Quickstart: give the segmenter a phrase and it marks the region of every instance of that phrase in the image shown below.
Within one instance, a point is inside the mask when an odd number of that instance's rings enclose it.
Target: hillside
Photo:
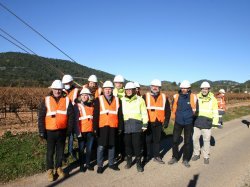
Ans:
[[[114,75],[101,71],[90,68],[79,64],[64,60],[46,58],[34,55],[32,55],[21,53],[9,52],[7,53],[0,53],[0,86],[14,86],[23,87],[27,86],[42,87],[46,87],[50,85],[53,80],[57,79],[61,79],[63,75],[62,72],[65,74],[70,74],[74,76],[76,81],[82,84],[82,83],[86,82],[86,78],[88,78],[90,74],[95,74],[101,81],[109,79],[113,80]]]

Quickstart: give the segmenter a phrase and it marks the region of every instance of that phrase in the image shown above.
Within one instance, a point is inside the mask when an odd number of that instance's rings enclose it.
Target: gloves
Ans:
[[[163,122],[163,127],[164,129],[168,128],[168,123],[166,121],[164,124]]]
[[[42,139],[46,139],[45,140],[47,139],[47,134],[45,133],[39,133],[39,137]]]

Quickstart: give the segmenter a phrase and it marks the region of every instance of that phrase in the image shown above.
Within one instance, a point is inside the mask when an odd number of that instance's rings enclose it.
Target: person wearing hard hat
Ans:
[[[88,83],[83,86],[83,88],[88,88],[92,94],[93,98],[89,98],[92,100],[94,99],[99,97],[98,96],[102,94],[102,88],[100,87],[98,87],[98,80],[96,75],[90,75],[88,79]]]
[[[197,104],[196,115],[194,123],[193,142],[193,154],[192,161],[197,161],[200,157],[200,137],[202,134],[203,140],[203,147],[202,151],[204,159],[204,164],[209,164],[210,148],[211,130],[212,126],[217,126],[219,118],[218,117],[218,105],[217,100],[212,92],[210,92],[210,85],[207,81],[203,81],[200,87],[201,88],[201,92],[197,95]]]
[[[92,147],[94,139],[93,130],[93,105],[91,101],[90,102],[91,93],[89,89],[87,88],[83,88],[80,93],[80,103],[77,103],[77,113],[76,117],[77,123],[77,130],[78,130],[77,134],[79,149],[79,156],[80,172],[85,172],[87,168],[89,171],[93,171],[94,167],[90,165],[92,151]],[[84,164],[84,154],[85,156],[85,167]],[[86,153],[85,155],[84,151],[86,147]]]
[[[121,100],[117,97],[113,95],[113,89],[114,87],[112,81],[105,81],[103,85],[103,95],[100,95],[94,102],[94,111],[93,118],[94,132],[97,138],[98,145],[97,150],[97,167],[98,165],[97,173],[102,174],[104,170],[103,166],[104,158],[104,149],[108,149],[109,168],[116,171],[120,170],[117,165],[114,161],[115,151],[115,146],[117,134],[122,132],[123,124],[122,105]]]
[[[136,88],[133,82],[128,82],[125,86],[125,97],[122,98],[122,107],[124,122],[124,134],[125,150],[127,158],[127,163],[125,166],[126,170],[127,169],[131,168],[132,164],[132,158],[133,152],[134,152],[136,159],[137,171],[139,172],[143,172],[143,167],[141,162],[142,150],[142,140],[141,138],[143,129],[145,130],[147,126],[148,121],[148,117],[146,105],[144,100],[140,96],[136,95]]]
[[[195,94],[191,93],[191,89],[190,91],[191,86],[190,82],[186,80],[184,80],[180,85],[180,89],[178,93],[173,96],[172,112],[172,116],[174,119],[173,141],[172,152],[173,152],[172,159],[167,163],[170,165],[177,163],[180,158],[179,157],[179,147],[178,147],[183,129],[184,129],[184,136],[183,157],[183,165],[188,168],[190,167],[189,160],[190,159],[192,150],[191,141],[193,129],[193,123],[195,115],[197,98]]]
[[[161,93],[161,87],[162,85],[160,80],[156,79],[155,79],[151,81],[150,92],[146,93],[143,97],[146,102],[149,120],[148,127],[146,133],[147,155],[145,161],[149,161],[151,157],[151,153],[150,152],[151,148],[151,144],[152,144],[154,161],[160,164],[165,164],[165,163],[160,156],[160,143],[161,137],[162,127],[167,128],[169,123],[171,113],[170,104],[167,96],[163,93]]]
[[[75,87],[74,83],[73,82],[73,77],[70,75],[67,74],[63,76],[62,81],[62,82],[64,86],[64,92],[69,98],[73,106],[75,106],[79,93],[79,89]],[[76,130],[74,127],[77,125],[73,124],[73,129],[72,133],[69,137],[68,142],[68,154],[66,155],[71,155],[76,161],[77,159],[76,154],[76,150],[75,152],[73,144],[74,139],[74,135]]]
[[[55,159],[55,166],[56,172],[59,178],[64,178],[65,174],[62,169],[62,163],[66,137],[68,135],[72,132],[72,125],[74,121],[74,110],[72,104],[67,96],[63,96],[62,92],[63,88],[63,84],[62,84],[61,80],[55,80],[50,87],[51,91],[49,95],[45,97],[43,101],[39,106],[38,121],[39,136],[43,139],[47,139],[47,149],[46,158],[48,177],[49,182],[55,179],[53,172],[54,168],[54,154],[56,154]]]
[[[113,83],[114,81],[115,88],[113,90],[113,95],[118,97],[121,98],[125,96],[125,91],[123,85],[124,87],[124,79],[122,75],[116,75],[114,78]]]
[[[218,94],[216,94],[216,97],[218,104],[219,120],[218,127],[221,128],[222,128],[223,122],[223,115],[225,114],[226,108],[225,95],[225,91],[224,89],[220,89]]]
[[[140,84],[138,82],[134,82],[134,83],[136,90],[136,94],[139,96],[141,96],[140,89]]]

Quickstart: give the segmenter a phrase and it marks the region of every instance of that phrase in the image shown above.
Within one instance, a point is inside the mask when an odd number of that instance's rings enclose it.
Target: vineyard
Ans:
[[[0,87],[0,137],[5,131],[10,130],[15,133],[22,131],[37,131],[37,113],[39,104],[43,99],[49,92],[49,88],[22,88],[4,87]],[[248,102],[250,99],[250,95],[246,94],[226,93],[226,100],[228,104],[231,104],[243,102]],[[165,93],[169,96],[170,102],[173,96],[176,92],[171,91]],[[146,90],[142,90],[142,93],[145,93]]]

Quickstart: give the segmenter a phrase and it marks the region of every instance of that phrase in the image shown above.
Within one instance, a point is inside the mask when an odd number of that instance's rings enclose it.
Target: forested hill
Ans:
[[[0,86],[13,86],[24,87],[28,86],[41,87],[46,87],[50,85],[53,80],[57,79],[61,79],[63,75],[62,72],[65,74],[71,74],[75,79],[75,80],[81,84],[87,81],[86,79],[92,74],[96,75],[100,81],[113,80],[114,75],[101,71],[90,68],[79,64],[64,60],[54,59],[41,57],[39,56],[22,53],[10,52],[5,53],[0,53]]]

